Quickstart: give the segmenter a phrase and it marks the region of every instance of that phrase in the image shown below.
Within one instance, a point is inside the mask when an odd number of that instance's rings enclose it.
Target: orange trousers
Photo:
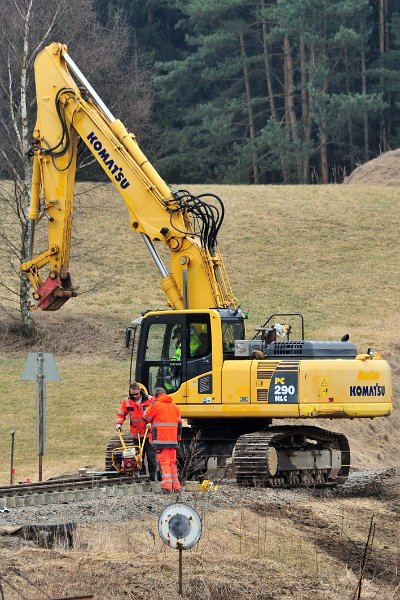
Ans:
[[[181,489],[181,485],[178,478],[176,457],[177,451],[173,448],[164,448],[157,451],[157,459],[160,465],[162,478],[161,487],[167,490],[177,490]]]

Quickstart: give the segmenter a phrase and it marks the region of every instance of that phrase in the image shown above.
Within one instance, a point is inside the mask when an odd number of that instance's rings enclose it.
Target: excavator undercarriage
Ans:
[[[344,435],[312,426],[269,426],[262,430],[238,435],[239,428],[215,425],[204,429],[205,434],[200,430],[186,428],[180,450],[181,469],[185,478],[206,475],[214,479],[224,477],[226,470],[232,470],[238,484],[242,486],[277,487],[288,487],[331,486],[346,481],[350,468],[350,451],[347,439]],[[225,438],[220,437],[222,431]]]
[[[349,474],[350,464],[350,451],[348,441],[344,435],[332,432],[314,426],[276,426],[267,430],[244,435],[239,438],[234,449],[233,462],[238,484],[251,486],[260,485],[268,487],[277,486],[299,487],[316,486],[324,486],[344,482]]]

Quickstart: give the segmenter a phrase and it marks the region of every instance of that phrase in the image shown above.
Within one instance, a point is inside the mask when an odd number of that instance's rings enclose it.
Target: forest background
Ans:
[[[95,0],[96,11],[104,24],[117,9],[122,9],[132,29],[131,49],[140,48],[154,71],[154,124],[162,134],[162,143],[158,145],[156,166],[168,181],[235,183],[318,183],[339,182],[358,165],[399,146],[400,55],[400,6],[395,0],[218,0]]]
[[[139,137],[139,143],[166,180],[193,183],[318,183],[339,182],[358,165],[399,146],[400,54],[400,7],[396,0],[210,0],[85,0],[63,17],[63,26],[53,27],[53,37],[45,40],[46,28],[41,32],[45,43],[54,42],[54,35],[62,35],[62,42],[68,44],[71,55],[93,83],[101,82],[101,95],[114,106],[116,101],[109,92],[117,86],[120,97],[127,91],[145,97],[139,109],[129,113],[117,103],[119,114]],[[105,63],[100,77],[94,65],[87,66],[88,54]],[[96,38],[87,34],[95,28],[94,19],[104,34]],[[15,4],[31,4],[33,13],[35,1],[17,0]],[[95,168],[89,178],[100,177]],[[120,27],[109,34],[118,19]],[[137,71],[143,75],[138,82]]]

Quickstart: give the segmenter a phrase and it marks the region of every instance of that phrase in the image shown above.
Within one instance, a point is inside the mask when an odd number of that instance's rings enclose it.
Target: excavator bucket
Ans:
[[[78,296],[72,287],[70,275],[68,274],[65,279],[61,279],[59,273],[55,271],[51,271],[45,282],[34,292],[33,297],[37,302],[39,308],[46,311],[54,311],[59,309],[69,298]]]

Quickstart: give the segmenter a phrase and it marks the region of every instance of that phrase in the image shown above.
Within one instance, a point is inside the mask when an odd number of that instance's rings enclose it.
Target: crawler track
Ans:
[[[259,485],[270,487],[294,487],[327,486],[345,482],[350,468],[350,453],[348,441],[344,435],[324,430],[316,427],[298,426],[282,426],[240,436],[236,444],[233,457],[234,467],[238,484],[250,486]]]

